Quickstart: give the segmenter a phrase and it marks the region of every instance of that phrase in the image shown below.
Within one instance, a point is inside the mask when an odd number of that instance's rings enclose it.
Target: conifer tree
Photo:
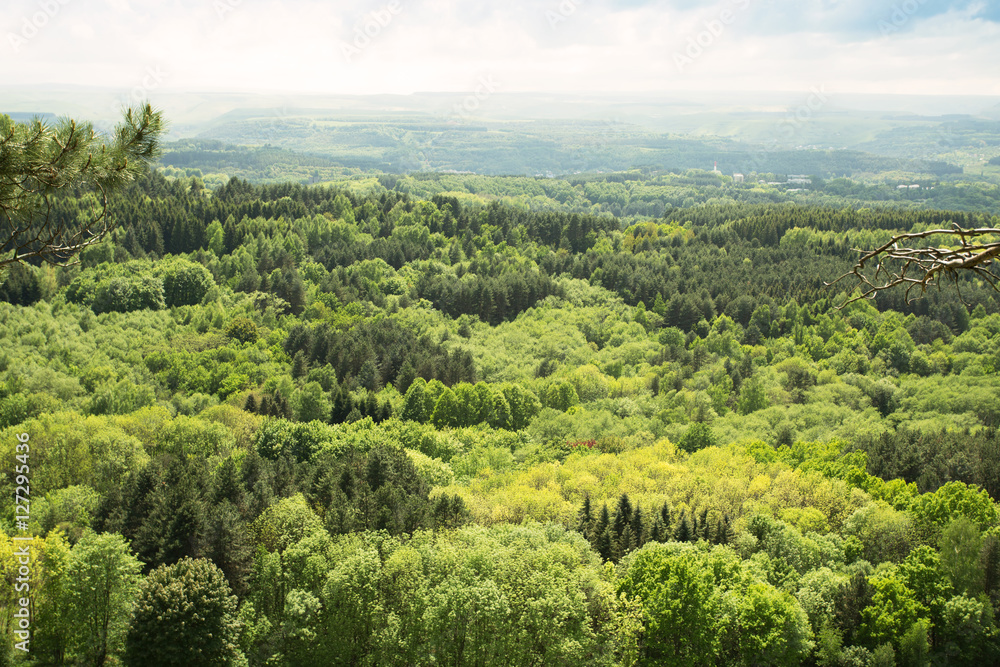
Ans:
[[[671,534],[673,525],[672,520],[672,513],[669,504],[665,501],[660,511],[660,518],[662,522],[664,530],[664,535],[665,537]]]
[[[650,530],[650,541],[655,542],[666,542],[666,531],[661,518],[656,515]]]
[[[592,541],[592,533],[593,521],[591,501],[588,493],[584,499],[582,507],[578,515],[577,532],[584,536],[588,541]]]
[[[593,526],[591,536],[591,542],[595,548],[599,551],[598,544],[604,533],[609,529],[610,521],[610,514],[606,502],[602,507],[601,511],[596,521]]]
[[[625,530],[632,518],[632,506],[627,494],[623,493],[619,498],[617,506],[613,517],[612,528],[615,538],[620,541]]]
[[[115,225],[108,215],[110,196],[146,172],[160,155],[160,140],[165,127],[162,113],[146,105],[125,109],[123,120],[104,144],[91,124],[66,119],[52,126],[38,119],[26,124],[17,123],[0,113],[0,226],[7,230],[5,243],[0,248],[0,268],[34,258],[58,265],[70,264],[82,250],[101,242]],[[73,220],[51,215],[51,200],[57,193],[75,189],[93,193],[98,200],[92,210],[82,210],[79,217]]]
[[[603,530],[599,535],[597,541],[596,550],[604,561],[611,561],[613,556],[613,539],[610,527]]]
[[[633,542],[630,549],[636,549],[641,547],[645,542],[644,536],[646,529],[645,522],[641,508],[637,504],[633,511],[630,524]]]
[[[612,561],[617,563],[626,555],[635,548],[635,538],[630,524],[626,524],[623,532],[620,538],[612,545],[613,556]]]
[[[686,510],[682,510],[677,522],[675,532],[675,540],[679,542],[687,542],[691,541],[692,533],[692,527],[687,515]]]

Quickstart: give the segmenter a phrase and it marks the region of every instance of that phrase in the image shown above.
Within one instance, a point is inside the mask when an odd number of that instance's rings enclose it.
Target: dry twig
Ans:
[[[987,228],[965,229],[954,223],[951,229],[939,229],[897,235],[877,249],[866,252],[851,270],[827,285],[831,286],[851,276],[857,279],[861,292],[847,301],[841,307],[862,299],[873,299],[877,293],[901,285],[906,285],[905,296],[908,304],[920,296],[911,297],[912,289],[919,287],[921,296],[930,286],[940,286],[943,277],[957,282],[960,271],[968,271],[981,278],[994,289],[999,291],[1000,275],[993,272],[994,261],[1000,254],[1000,241],[977,242],[984,237],[1000,236],[1000,228]],[[939,235],[960,240],[958,247],[907,247],[906,243]],[[874,274],[869,275],[872,264],[875,268]]]

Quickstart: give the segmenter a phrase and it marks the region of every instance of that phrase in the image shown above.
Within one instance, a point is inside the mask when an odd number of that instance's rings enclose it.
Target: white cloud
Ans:
[[[73,36],[85,41],[89,41],[94,39],[96,35],[94,27],[87,23],[77,23],[71,27],[71,32]]]
[[[436,0],[398,0],[398,9],[361,48],[353,43],[373,11],[385,18],[390,0],[356,0],[344,2],[253,0],[109,0],[85,7],[80,0],[52,0],[64,4],[19,50],[5,53],[0,83],[52,82],[96,85],[128,90],[140,84],[147,67],[158,66],[172,73],[164,88],[177,89],[366,93],[472,89],[480,75],[492,74],[504,82],[504,91],[582,91],[661,92],[684,89],[804,90],[823,81],[846,91],[993,94],[999,92],[993,71],[999,53],[998,24],[983,20],[984,3],[912,0],[921,7],[887,37],[879,33],[877,17],[891,15],[893,2],[856,0],[724,0],[710,5],[683,1],[532,0],[527,2]],[[2,30],[16,35],[23,20],[39,10],[38,0],[10,0],[0,12]],[[701,38],[701,54],[679,69],[675,56]],[[722,31],[704,36],[719,25],[724,8],[733,13]],[[358,50],[348,60],[343,53],[344,43]]]

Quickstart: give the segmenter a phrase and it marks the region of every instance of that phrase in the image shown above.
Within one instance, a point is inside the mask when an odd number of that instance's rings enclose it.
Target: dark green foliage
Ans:
[[[688,542],[694,540],[694,533],[691,521],[688,517],[687,511],[682,509],[682,510],[677,520],[674,530],[674,539],[679,542]]]
[[[594,520],[589,493],[586,496],[579,512],[576,530],[590,541],[592,541],[592,536]]]
[[[202,555],[202,542],[206,519],[206,506],[203,499],[206,481],[203,462],[178,460],[170,463],[162,473],[159,487],[152,491],[149,501],[149,514],[145,516],[133,542],[133,547],[144,562],[151,566],[173,563],[184,557],[197,557]]]
[[[171,306],[193,305],[199,303],[211,287],[215,284],[211,274],[203,265],[179,259],[170,263],[162,275],[164,296],[166,305]]]
[[[126,640],[125,664],[131,666],[238,665],[242,657],[237,645],[238,625],[236,621],[237,598],[233,596],[221,570],[207,560],[186,558],[172,565],[165,565],[153,570],[142,584],[137,605]]]
[[[410,459],[402,450],[386,447],[377,447],[365,454],[351,452],[342,457],[322,456],[311,470],[307,496],[311,504],[321,509],[329,531],[336,534],[364,530],[384,530],[392,534],[408,533],[422,527],[454,527],[468,521],[468,513],[461,498],[444,495],[431,499],[429,495],[430,489],[417,473]]]
[[[385,318],[377,320],[360,322],[348,332],[338,331],[323,325],[313,328],[298,324],[292,328],[284,344],[285,351],[293,357],[301,350],[311,364],[321,365],[329,362],[338,378],[355,378],[356,385],[377,391],[388,381],[400,386],[401,376],[412,377],[413,369],[421,369],[415,374],[426,379],[439,379],[449,385],[464,381],[474,381],[476,376],[475,366],[469,353],[462,350],[451,352],[425,338],[417,338],[411,329],[402,327],[396,320]]]
[[[679,448],[687,452],[692,453],[717,444],[717,440],[711,428],[708,424],[701,422],[696,422],[689,427],[678,443]]]
[[[248,591],[248,578],[252,563],[253,547],[248,535],[248,528],[244,518],[245,508],[241,511],[242,503],[236,504],[226,496],[232,495],[242,499],[242,489],[234,485],[231,492],[208,507],[205,520],[202,527],[203,555],[214,563],[223,573],[232,591],[238,596],[245,596]]]
[[[228,337],[242,343],[252,343],[256,341],[258,336],[258,329],[255,323],[247,317],[241,316],[232,319],[226,327],[225,332]]]
[[[994,428],[976,432],[951,430],[934,433],[925,433],[901,426],[895,430],[876,435],[863,433],[857,435],[851,447],[867,454],[868,472],[887,480],[898,478],[916,483],[921,492],[934,491],[948,481],[955,479],[982,486],[995,499],[1000,498],[1000,438]]]
[[[10,116],[0,113],[0,218],[6,231],[0,249],[3,255],[0,266],[31,261],[44,261],[53,264],[69,264],[80,251],[102,242],[108,228],[114,227],[118,220],[108,218],[107,199],[145,173],[161,153],[161,138],[165,125],[162,112],[156,111],[147,103],[124,109],[122,122],[114,128],[109,139],[100,144],[105,134],[96,132],[91,124],[66,118],[53,125],[37,116],[24,123],[13,121]],[[86,207],[79,207],[73,216],[63,216],[61,208],[53,204],[72,199],[64,196],[68,191],[82,198],[85,194],[91,197]]]
[[[857,572],[836,592],[834,618],[838,628],[842,631],[845,643],[849,645],[855,643],[855,635],[861,623],[861,613],[871,602],[874,591],[866,575],[862,572]]]
[[[136,310],[149,309],[155,310],[164,307],[164,301],[162,284],[156,279],[150,276],[142,277],[118,277],[102,283],[97,288],[92,305],[94,313],[115,312],[131,312]]]
[[[619,498],[613,515],[611,525],[615,536],[619,541],[632,518],[633,510],[632,505],[627,494],[622,494]]]
[[[17,264],[8,268],[5,275],[0,276],[0,300],[13,304],[26,306],[34,304],[42,297],[41,288],[38,276],[39,270],[29,265]]]

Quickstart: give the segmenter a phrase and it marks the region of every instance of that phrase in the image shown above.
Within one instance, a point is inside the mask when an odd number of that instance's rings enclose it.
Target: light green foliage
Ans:
[[[927,614],[928,610],[916,600],[914,593],[899,579],[894,575],[870,577],[870,583],[873,589],[872,603],[861,612],[861,624],[859,632],[863,642],[873,649],[885,643],[890,643],[898,647],[900,640],[916,622]]]
[[[66,660],[79,664],[103,664],[117,661],[121,657],[132,611],[136,602],[141,578],[142,564],[132,553],[126,540],[121,535],[86,531],[71,550],[59,532],[50,533],[41,552],[42,558],[36,562],[37,574],[32,584],[43,591],[36,608],[37,630],[33,638],[32,651],[44,660],[56,663]]]
[[[80,626],[75,617],[75,610],[70,602],[70,586],[69,569],[72,558],[72,553],[63,533],[54,530],[46,537],[40,555],[36,549],[35,603],[34,620],[36,625],[31,644],[32,653],[42,660],[58,661],[70,652]],[[11,580],[15,570],[20,565],[14,557],[13,541],[0,531],[0,565]],[[2,599],[4,612],[0,614],[0,623],[13,629],[11,622],[17,600],[21,597],[12,585],[9,594]],[[6,647],[5,643],[0,651],[1,657]],[[5,656],[0,658],[0,664],[12,664],[2,662]],[[43,595],[36,594],[39,589],[43,591]]]
[[[944,603],[954,594],[954,588],[941,566],[941,555],[935,550],[927,546],[921,546],[914,549],[899,566],[899,575],[908,588],[914,591],[916,600],[929,611],[930,618],[935,624],[939,624],[942,617]]]
[[[108,492],[124,473],[149,460],[139,441],[103,417],[86,417],[70,412],[62,412],[54,414],[47,414],[27,422],[16,429],[8,429],[0,434],[0,455],[13,462],[17,432],[28,432],[31,438],[31,497],[43,498],[49,492],[76,485],[90,486],[101,494]],[[9,476],[1,482],[9,484],[13,481]]]
[[[743,665],[753,665],[763,663],[774,665],[798,665],[813,646],[811,639],[812,633],[805,613],[796,600],[786,592],[777,589],[766,583],[758,582],[747,585],[743,590],[730,591],[724,596],[721,604],[724,616],[720,624],[720,631],[724,637],[721,653],[726,664]]]
[[[799,587],[795,595],[800,605],[807,615],[818,641],[822,635],[824,628],[828,628],[834,617],[836,596],[839,589],[848,580],[846,575],[836,573],[826,566],[807,571],[799,580]]]
[[[258,544],[269,552],[282,552],[305,537],[323,530],[321,521],[307,504],[302,494],[290,498],[282,499],[270,507],[256,520],[251,529]]]
[[[339,556],[323,590],[329,647],[336,660],[347,662],[366,654],[377,664],[412,664],[430,652],[449,664],[480,661],[488,664],[499,660],[522,664],[572,665],[613,651],[614,644],[600,646],[594,633],[612,628],[590,625],[588,609],[601,609],[610,616],[616,607],[585,540],[558,527],[529,524],[519,527],[471,528],[448,534],[417,533],[404,545],[372,536],[347,537],[338,543]]]
[[[941,556],[940,565],[941,573],[947,576],[955,590],[959,593],[974,597],[982,593],[984,572],[980,559],[982,540],[979,528],[964,516],[959,516],[951,521],[942,531],[939,544]]]
[[[916,518],[921,531],[931,540],[951,521],[963,516],[982,530],[997,525],[998,519],[996,504],[984,490],[957,481],[947,483],[933,493],[924,494],[913,500],[910,510]]]
[[[551,383],[545,390],[545,407],[565,412],[575,405],[580,404],[580,397],[576,395],[576,388],[569,382],[564,381]]]
[[[811,631],[806,614],[794,598],[759,579],[752,567],[745,566],[731,550],[720,547],[709,553],[697,551],[689,545],[669,545],[651,544],[637,552],[626,561],[624,574],[618,582],[618,591],[641,600],[644,610],[646,659],[657,664],[674,665],[720,664],[752,665],[763,659],[768,664],[795,665],[812,650]]]
[[[745,381],[740,391],[740,396],[737,405],[738,412],[742,415],[747,415],[762,409],[768,407],[769,403],[764,386],[758,379],[755,378]]]
[[[111,312],[126,313],[147,309],[158,310],[165,306],[163,283],[161,279],[151,274],[151,267],[148,262],[133,261],[122,264],[106,263],[85,272],[71,283],[65,294],[70,301],[91,307],[96,314]]]
[[[996,643],[1000,637],[994,619],[994,610],[987,600],[971,598],[965,595],[959,595],[950,599],[945,603],[938,632],[938,642],[941,648],[940,652],[950,664],[981,665],[995,663],[1000,657],[1000,646]]]
[[[899,659],[902,664],[918,667],[929,667],[930,663],[930,645],[929,641],[930,625],[928,621],[922,619],[915,622],[900,641]]]
[[[526,428],[530,422],[538,413],[541,407],[541,403],[535,394],[518,384],[506,383],[500,386],[500,390],[507,402],[511,412],[510,423],[511,430],[520,430]]]
[[[462,415],[460,413],[460,405],[454,392],[450,389],[446,389],[437,400],[430,416],[431,423],[437,428],[455,427],[463,425]]]
[[[426,393],[426,381],[422,378],[417,378],[410,386],[407,390],[404,399],[403,409],[401,415],[402,419],[412,421],[423,423],[427,421],[430,415],[428,415]]]
[[[120,655],[133,608],[137,600],[142,564],[131,552],[126,541],[118,534],[98,534],[89,532],[75,545],[68,565],[66,598],[70,611],[67,616],[73,620],[66,628],[80,658],[89,663],[99,664],[105,656]]]
[[[79,485],[56,490],[47,494],[41,502],[36,502],[34,512],[39,522],[42,532],[46,533],[57,528],[71,535],[74,540],[79,539],[84,529],[90,526],[93,514],[100,500],[99,494],[92,487]]]
[[[908,514],[894,509],[884,502],[878,501],[859,509],[847,520],[844,532],[856,536],[864,546],[863,557],[871,563],[879,563],[885,561],[899,562],[904,559],[909,552],[913,542],[912,529],[913,523]]]
[[[316,421],[325,422],[329,419],[331,406],[328,398],[321,385],[314,381],[308,383],[293,395],[292,402],[296,417],[299,421],[306,422]]]
[[[712,574],[694,553],[672,554],[663,547],[647,547],[632,558],[625,575],[618,583],[618,591],[642,600],[645,620],[645,643],[648,656],[663,665],[711,665],[717,650],[718,633],[717,618],[719,601],[714,595],[714,582]]]
[[[407,450],[407,454],[410,458],[418,471],[422,479],[430,486],[449,486],[454,482],[455,476],[453,470],[454,458],[450,464],[435,458],[430,457],[418,451],[412,450]]]
[[[208,196],[179,168],[166,179],[152,178],[125,203],[145,215],[148,197],[161,212],[85,251],[81,268],[27,270],[1,292],[0,317],[0,459],[12,460],[17,432],[32,436],[32,531],[49,532],[34,600],[53,630],[66,626],[69,549],[89,527],[122,531],[143,559],[168,562],[186,554],[213,558],[240,597],[241,648],[250,664],[784,664],[875,665],[974,660],[988,666],[995,624],[988,614],[997,592],[995,495],[1000,492],[999,325],[995,297],[972,284],[962,286],[981,311],[970,321],[958,301],[933,294],[914,316],[879,310],[816,286],[849,266],[852,248],[885,241],[896,225],[928,226],[942,215],[912,208],[826,208],[776,204],[786,193],[698,172],[605,174],[499,183],[478,176],[430,174],[358,179],[344,192],[279,185],[264,190],[235,179]],[[535,206],[591,206],[631,207],[626,217],[536,215]],[[624,494],[634,510],[610,531],[601,529],[602,508]],[[41,629],[39,661],[57,662],[67,642]],[[498,203],[513,182],[524,190],[523,211]],[[13,507],[0,503],[0,528],[12,532]],[[10,541],[0,540],[0,569],[10,574]],[[167,309],[143,296],[160,280]],[[690,205],[737,193],[743,203]],[[407,200],[404,192],[441,194],[434,202]],[[0,496],[13,498],[13,479],[0,475]],[[486,205],[465,187],[494,188]],[[176,619],[169,600],[157,615]]]

